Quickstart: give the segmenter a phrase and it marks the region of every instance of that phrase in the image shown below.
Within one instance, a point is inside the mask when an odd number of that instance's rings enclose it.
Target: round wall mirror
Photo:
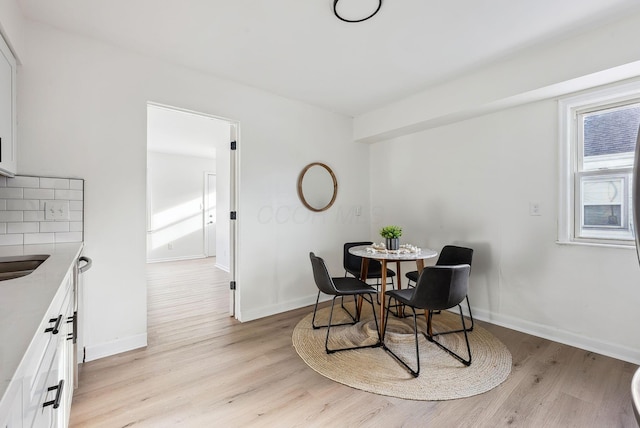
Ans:
[[[298,194],[303,204],[309,209],[315,212],[320,212],[326,210],[332,206],[336,199],[338,186],[336,178],[331,168],[325,164],[318,162],[307,165],[301,172],[298,179]]]

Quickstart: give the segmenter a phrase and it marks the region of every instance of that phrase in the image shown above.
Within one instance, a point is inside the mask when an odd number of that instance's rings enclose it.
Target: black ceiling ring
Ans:
[[[356,20],[352,20],[346,19],[340,16],[337,11],[337,4],[339,0],[334,0],[333,6],[333,10],[336,17],[341,20],[345,22],[352,23],[357,23],[365,21],[371,18],[377,14],[380,9],[382,4],[382,0],[378,0],[378,6],[374,12],[368,16],[364,18]]]

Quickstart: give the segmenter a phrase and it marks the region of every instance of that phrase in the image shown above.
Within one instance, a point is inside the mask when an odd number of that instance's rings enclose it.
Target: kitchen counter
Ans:
[[[49,258],[30,274],[20,278],[0,281],[0,397],[4,397],[10,382],[48,310],[53,298],[63,281],[69,269],[80,255],[84,243],[73,243],[13,246],[0,246],[0,257],[43,254],[48,254]]]

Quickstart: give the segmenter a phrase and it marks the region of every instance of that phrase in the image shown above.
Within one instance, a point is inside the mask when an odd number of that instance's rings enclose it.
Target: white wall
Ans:
[[[147,182],[149,199],[148,203],[150,227],[147,237],[147,261],[161,261],[187,259],[204,257],[204,225],[203,221],[204,191],[204,172],[215,172],[216,159],[152,152],[148,152],[147,170],[148,178]]]
[[[399,224],[406,230],[402,238],[419,245],[437,249],[448,243],[467,245],[475,249],[469,295],[475,316],[492,322],[640,364],[640,337],[637,332],[640,297],[640,271],[635,249],[556,244],[557,234],[559,175],[558,115],[557,96],[576,89],[639,75],[640,51],[628,41],[639,37],[640,14],[586,34],[528,52],[469,76],[465,76],[356,119],[356,137],[364,141],[379,141],[371,145],[372,233],[384,224]],[[529,216],[529,202],[540,202],[542,216]],[[389,176],[378,171],[393,171]]]
[[[86,252],[95,262],[86,276],[87,358],[92,359],[144,345],[146,341],[145,226],[146,174],[146,108],[149,101],[240,121],[239,157],[240,161],[238,276],[239,317],[244,321],[313,302],[316,290],[311,278],[308,253],[311,249],[326,257],[336,274],[341,272],[342,241],[368,235],[368,216],[352,217],[351,209],[356,206],[368,206],[368,147],[351,144],[351,119],[297,102],[144,57],[34,23],[28,23],[25,31],[27,56],[18,72],[19,130],[19,173],[24,174],[77,176],[85,179]],[[296,194],[296,177],[307,162],[325,161],[334,168],[341,186],[335,208],[323,214],[311,215],[303,210]]]
[[[22,60],[22,58],[25,53],[24,20],[18,4],[16,0],[0,0],[0,32],[4,37],[16,58],[19,64]]]

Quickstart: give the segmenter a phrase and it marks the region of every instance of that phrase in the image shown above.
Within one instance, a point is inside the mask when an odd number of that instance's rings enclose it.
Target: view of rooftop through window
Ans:
[[[631,166],[633,163],[633,159],[638,129],[640,122],[640,103],[604,110],[600,110],[590,113],[584,115],[584,157],[586,162],[589,158],[600,156],[605,156],[622,155],[631,159]]]

